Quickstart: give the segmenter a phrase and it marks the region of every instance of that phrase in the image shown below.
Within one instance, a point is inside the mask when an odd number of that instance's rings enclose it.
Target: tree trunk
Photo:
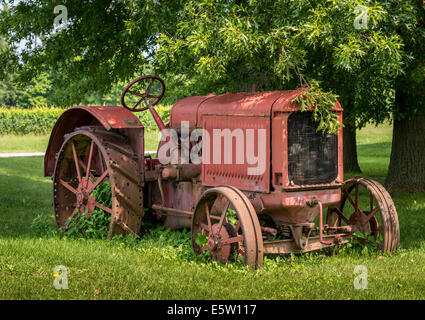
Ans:
[[[402,193],[408,193],[425,192],[425,118],[421,115],[412,116],[414,117],[394,121],[392,145],[391,155],[389,169],[385,182],[385,186],[392,195],[396,196]]]
[[[349,123],[344,123],[343,134],[343,159],[344,171],[351,172],[362,173],[358,163],[357,151],[356,136],[356,131],[354,127]]]

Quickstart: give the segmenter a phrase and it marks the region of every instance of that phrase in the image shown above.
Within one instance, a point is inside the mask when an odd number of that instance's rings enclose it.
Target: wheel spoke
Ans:
[[[61,179],[59,179],[59,183],[62,185],[70,191],[75,194],[76,194],[79,192],[69,184],[64,181]]]
[[[132,91],[128,90],[129,93],[135,95],[139,97],[143,97],[143,94],[139,93],[140,92]]]
[[[239,230],[240,226],[240,221],[238,220],[236,225],[235,228],[236,234]]]
[[[338,208],[333,208],[333,209],[342,220],[348,225],[349,225],[349,221],[348,220]]]
[[[151,79],[151,81],[147,88],[147,89],[145,93],[146,96],[148,96],[152,86],[154,82],[154,79]]]
[[[368,219],[365,221],[369,221],[376,213],[379,209],[379,207],[376,207],[376,208],[372,210],[372,212],[368,214],[366,219]]]
[[[224,220],[226,216],[226,214],[230,204],[230,201],[226,199],[227,201],[224,207],[223,208],[223,209],[220,219],[218,227],[218,229],[217,233],[220,233],[223,223]]]
[[[133,108],[133,109],[137,108],[144,99],[145,98],[141,98],[136,104]]]
[[[357,211],[359,210],[358,206],[359,202],[359,193],[358,184],[356,184],[355,187],[355,210]]]
[[[77,173],[79,183],[81,183],[81,177],[79,165],[78,159],[74,143],[72,143],[72,149],[74,161]]]
[[[212,229],[210,215],[208,204],[209,203],[205,202],[205,207],[207,219],[208,228],[208,232],[211,234],[212,233]]]
[[[71,221],[71,220],[75,215],[77,212],[78,208],[75,208],[72,213],[71,216],[66,220],[68,220],[66,224],[65,223],[65,227],[67,227]]]
[[[243,241],[243,237],[242,235],[238,235],[238,236],[226,239],[227,240],[222,240],[221,244],[223,245]]]
[[[95,202],[95,206],[111,214],[112,214],[113,210],[112,212],[112,209],[105,206],[97,202]]]
[[[91,164],[93,152],[94,143],[92,139],[89,152],[87,165],[86,172],[86,178],[87,182],[86,183],[86,188],[88,185],[89,181],[89,177],[91,166]]]
[[[344,191],[343,191],[346,196],[346,197],[355,209],[356,207],[356,205],[350,195],[345,189]]]
[[[86,166],[81,159],[79,159],[79,163],[82,167],[85,172],[87,172]],[[92,173],[91,173],[89,174],[90,178],[92,178],[94,181],[95,177]]]
[[[106,169],[102,174],[88,190],[89,195],[104,179],[109,173],[108,169],[107,171]]]
[[[228,210],[230,205],[230,201],[226,199],[226,203],[224,207],[223,208],[222,212],[222,216],[226,216],[226,214]]]

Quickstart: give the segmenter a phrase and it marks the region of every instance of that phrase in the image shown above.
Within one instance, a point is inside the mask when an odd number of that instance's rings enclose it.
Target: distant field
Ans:
[[[0,153],[14,153],[37,152],[45,152],[47,147],[49,136],[45,135],[36,136],[34,135],[17,136],[13,135],[0,135]]]
[[[49,139],[49,135],[42,135],[38,136],[34,135],[17,136],[13,135],[0,135],[0,153],[14,153],[37,152],[45,152],[48,144]],[[158,132],[145,132],[145,150],[150,151],[156,151],[158,143]]]

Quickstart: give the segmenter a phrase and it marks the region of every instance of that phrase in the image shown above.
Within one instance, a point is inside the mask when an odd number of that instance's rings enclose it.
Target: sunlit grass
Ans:
[[[391,151],[392,131],[392,125],[386,123],[377,127],[373,125],[368,125],[357,132],[357,143],[359,164],[364,175],[377,180],[383,184],[387,173]],[[345,178],[358,174],[347,173]]]
[[[0,153],[14,153],[37,152],[45,152],[48,143],[49,137],[48,135],[38,135],[40,136],[34,135],[18,136],[12,135],[0,135]]]
[[[0,153],[21,153],[40,152],[44,152],[46,151],[49,139],[49,135],[27,135],[23,136],[13,135],[0,135]],[[154,131],[146,131],[145,134],[145,150],[150,151],[156,151],[158,144],[159,140],[158,136],[158,132]]]

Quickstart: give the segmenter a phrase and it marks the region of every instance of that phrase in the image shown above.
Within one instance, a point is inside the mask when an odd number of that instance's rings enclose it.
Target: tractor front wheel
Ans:
[[[366,178],[354,178],[346,181],[342,189],[342,197],[339,206],[335,207],[329,207],[327,215],[327,224],[331,227],[350,226],[353,233],[354,238],[364,245],[369,245],[383,252],[393,252],[399,246],[399,228],[398,217],[395,206],[390,195],[380,183]]]
[[[242,259],[245,264],[254,268],[262,266],[263,258],[263,243],[260,226],[256,213],[247,197],[239,190],[234,187],[221,187],[211,188],[204,192],[197,204],[193,217],[192,224],[192,246],[197,255],[205,251],[209,252],[213,260],[225,263],[232,262]]]

